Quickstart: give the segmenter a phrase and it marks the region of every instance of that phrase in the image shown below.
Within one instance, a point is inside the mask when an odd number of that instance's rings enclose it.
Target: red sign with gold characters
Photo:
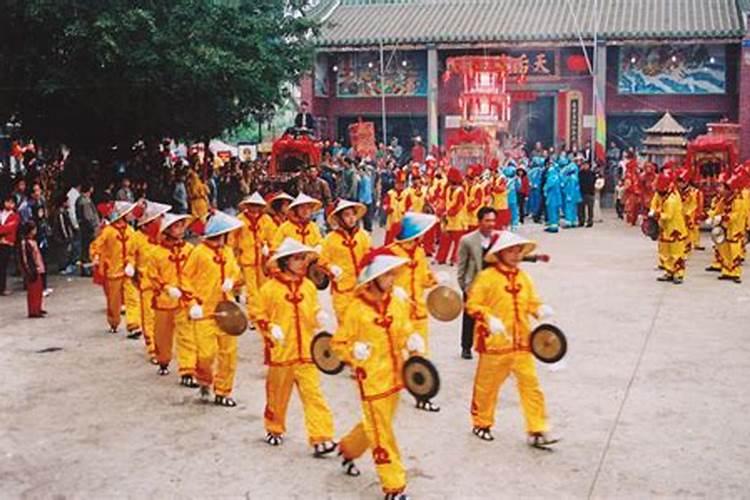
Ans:
[[[363,158],[367,157],[374,158],[377,150],[375,140],[375,130],[374,123],[370,122],[359,121],[359,122],[349,125],[348,129],[351,143],[357,155]]]

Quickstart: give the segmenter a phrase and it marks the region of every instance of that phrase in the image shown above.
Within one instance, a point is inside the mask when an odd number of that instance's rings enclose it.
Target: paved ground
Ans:
[[[442,412],[433,415],[416,411],[404,395],[396,427],[409,478],[409,491],[414,498],[621,497],[749,497],[750,430],[749,355],[750,278],[742,285],[720,282],[702,270],[708,262],[708,251],[692,256],[684,286],[656,283],[654,246],[637,231],[610,219],[592,229],[576,229],[549,236],[534,226],[526,229],[554,259],[550,264],[527,264],[543,298],[557,310],[557,322],[569,335],[570,349],[565,368],[555,371],[539,368],[554,431],[564,439],[554,454],[527,448],[516,390],[510,383],[503,389],[493,443],[481,442],[471,434],[468,413],[474,362],[458,359],[459,323],[431,323],[433,352],[443,380]],[[143,358],[141,343],[105,334],[103,295],[87,281],[54,279],[55,292],[47,304],[49,319],[26,320],[23,294],[0,299],[0,423],[0,498],[189,498],[224,497],[269,498],[378,498],[380,489],[369,457],[361,461],[362,478],[343,477],[335,459],[315,460],[306,446],[298,398],[293,397],[289,413],[289,433],[283,447],[271,449],[262,441],[263,379],[260,343],[254,334],[243,335],[236,389],[239,408],[225,409],[198,404],[192,391],[179,387],[175,376],[159,378]],[[324,390],[333,409],[338,433],[344,434],[360,415],[353,384],[341,376],[324,378]],[[62,351],[37,353],[50,346]]]

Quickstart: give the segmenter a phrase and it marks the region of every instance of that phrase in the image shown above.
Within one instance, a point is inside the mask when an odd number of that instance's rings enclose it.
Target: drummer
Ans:
[[[333,276],[333,282],[331,287],[333,306],[339,325],[343,320],[345,311],[352,298],[360,263],[371,247],[371,239],[369,234],[359,227],[358,223],[367,211],[365,205],[341,199],[327,218],[328,223],[334,230],[329,233],[323,241],[319,264],[327,269]]]
[[[189,316],[194,325],[197,352],[196,377],[202,400],[208,400],[211,384],[215,392],[214,404],[226,407],[236,407],[236,401],[231,397],[237,362],[237,337],[227,334],[220,329],[212,314],[219,302],[233,299],[233,290],[242,283],[242,273],[231,249],[227,244],[228,235],[242,227],[242,221],[225,213],[217,211],[208,218],[202,239],[187,259],[184,272],[192,295],[188,297],[190,301]],[[214,362],[218,360],[216,373],[214,376]]]
[[[313,336],[321,325],[327,321],[327,315],[320,309],[316,287],[306,277],[308,262],[315,250],[291,238],[286,238],[277,249],[272,258],[279,270],[261,288],[258,303],[249,304],[258,320],[257,326],[266,343],[270,346],[270,357],[266,383],[266,405],[264,416],[267,443],[272,446],[281,446],[286,428],[286,413],[292,390],[295,386],[299,392],[305,417],[308,440],[313,449],[314,456],[321,457],[333,452],[337,446],[333,439],[334,432],[333,417],[321,390],[319,374],[311,358],[311,344]]]
[[[423,237],[439,221],[435,215],[410,212],[406,212],[395,237],[395,242],[387,247],[397,256],[406,258],[408,262],[397,271],[394,292],[409,303],[410,320],[416,332],[420,334],[426,349],[429,344],[428,339],[428,320],[426,302],[426,291],[439,283],[445,283],[450,279],[443,273],[439,273],[439,279],[432,273],[421,243]],[[440,410],[439,406],[428,400],[417,400],[416,407],[422,410],[436,412]]]
[[[721,227],[724,231],[725,237],[723,242],[715,244],[715,263],[708,270],[721,272],[718,279],[732,281],[736,283],[741,283],[743,252],[743,241],[747,220],[747,214],[742,192],[748,181],[743,173],[730,176],[725,176],[719,188],[718,200],[710,214],[712,224],[716,227]]]
[[[466,305],[467,312],[475,318],[475,349],[479,355],[471,406],[473,433],[482,440],[489,441],[494,439],[490,429],[493,425],[498,393],[503,383],[511,373],[516,378],[525,419],[529,446],[544,448],[558,441],[547,436],[548,429],[544,396],[540,387],[533,358],[530,349],[530,318],[545,319],[553,314],[551,307],[544,305],[536,294],[533,283],[528,274],[518,268],[522,258],[532,252],[536,244],[509,231],[503,231],[485,255],[485,261],[492,266],[481,271],[470,288]]]
[[[288,206],[287,219],[275,231],[272,243],[272,250],[277,249],[286,237],[291,238],[305,245],[316,247],[322,243],[322,237],[319,227],[312,220],[313,213],[320,209],[322,205],[320,201],[309,196],[301,192]]]
[[[409,316],[409,305],[392,293],[397,272],[409,263],[407,259],[396,256],[387,247],[370,251],[361,263],[355,295],[346,312],[344,321],[331,339],[331,347],[340,360],[351,365],[356,375],[362,406],[363,419],[340,441],[340,454],[344,471],[349,476],[360,476],[360,471],[353,461],[370,449],[386,500],[406,499],[406,474],[393,430],[393,422],[400,397],[399,392],[404,386],[402,376],[403,363],[402,350],[419,353],[424,352],[422,336],[414,331]]]

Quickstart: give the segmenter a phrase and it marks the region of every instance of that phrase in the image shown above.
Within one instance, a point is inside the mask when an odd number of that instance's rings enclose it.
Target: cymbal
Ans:
[[[248,327],[248,321],[244,311],[240,305],[232,301],[222,301],[217,305],[213,316],[220,329],[229,335],[234,336],[242,335]]]
[[[463,300],[460,292],[449,286],[441,285],[432,289],[429,293],[426,300],[427,309],[431,316],[440,321],[452,321],[460,315],[463,309]]]

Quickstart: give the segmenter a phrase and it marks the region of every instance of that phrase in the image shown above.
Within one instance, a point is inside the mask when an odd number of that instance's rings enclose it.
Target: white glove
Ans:
[[[498,335],[505,334],[506,331],[502,320],[494,316],[488,316],[488,324],[491,335]]]
[[[409,337],[406,344],[407,348],[410,352],[424,353],[426,349],[425,343],[421,335],[417,333],[412,333]]]
[[[399,286],[395,286],[393,289],[393,295],[402,300],[407,301],[409,300],[409,296],[407,291],[403,288]]]
[[[283,331],[279,325],[275,324],[273,324],[272,326],[271,324],[270,332],[273,339],[279,342],[282,342],[284,338],[284,334]]]
[[[554,315],[555,313],[552,307],[546,304],[542,304],[539,308],[537,314],[538,319],[542,320],[550,317]]]
[[[226,293],[230,292],[233,289],[234,285],[234,281],[230,278],[226,278],[222,284],[222,291]]]
[[[190,319],[194,320],[198,320],[203,318],[203,311],[202,306],[198,305],[197,303],[190,307],[189,314]]]
[[[370,347],[368,344],[361,342],[355,342],[353,346],[353,355],[355,359],[359,361],[363,361],[367,360],[370,356],[371,352]]]
[[[242,294],[239,298],[239,303],[242,305],[247,305],[247,296],[246,294]]]
[[[656,214],[654,210],[650,210],[648,213],[648,217],[652,218],[655,217]]]
[[[448,273],[444,271],[440,271],[435,274],[438,284],[444,285],[450,281],[450,277]]]
[[[711,222],[711,225],[715,227],[720,225],[722,221],[722,217],[718,215],[714,217]]]
[[[319,326],[321,326],[325,324],[327,324],[330,319],[330,315],[324,310],[323,309],[319,310],[316,316],[316,320],[317,320]]]
[[[269,248],[266,244],[264,244],[261,249],[261,252],[263,256],[267,257],[269,254],[270,253]]]
[[[128,277],[133,277],[135,274],[135,270],[132,264],[128,263],[125,267],[124,270],[124,274]]]
[[[172,286],[168,286],[167,289],[168,295],[173,299],[177,300],[181,298],[182,297],[182,293],[180,289],[176,287]]]
[[[337,281],[343,273],[343,269],[340,267],[336,265],[331,265],[329,268],[331,272],[334,276],[334,279]]]

